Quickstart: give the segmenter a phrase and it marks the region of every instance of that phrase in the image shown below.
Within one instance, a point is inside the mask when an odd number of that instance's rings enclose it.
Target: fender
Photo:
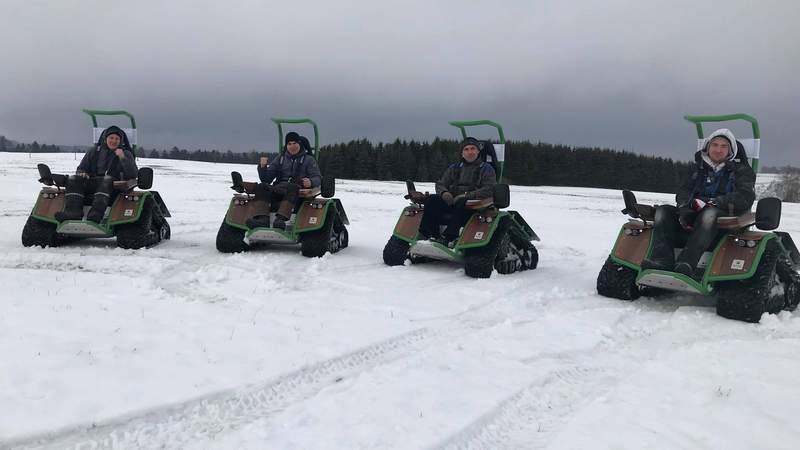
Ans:
[[[397,222],[392,235],[413,245],[418,239],[418,231],[425,210],[417,205],[409,205],[404,208]]]
[[[38,196],[35,204],[31,212],[31,216],[36,219],[55,224],[59,224],[54,216],[56,212],[63,211],[65,195],[65,190],[52,187],[43,187]]]
[[[709,282],[739,280],[751,278],[754,274],[760,262],[768,242],[778,237],[773,233],[768,233],[750,231],[737,235],[726,235],[715,248],[709,264],[705,281]],[[736,238],[741,240],[757,242],[754,247],[740,246],[735,243]]]
[[[140,218],[146,198],[154,196],[150,191],[134,191],[125,193],[119,193],[112,205],[107,224],[111,227],[124,224],[137,222]]]
[[[317,199],[313,199],[304,201],[301,206],[296,215],[294,230],[297,234],[319,230],[329,218],[328,213],[332,206],[336,210],[335,202],[330,199]]]
[[[645,227],[637,222],[629,222],[624,224],[621,228],[610,255],[613,262],[640,272],[642,260],[649,255],[652,247],[652,229]]]
[[[501,220],[513,220],[513,216],[508,211],[499,211],[491,222],[484,221],[480,220],[481,214],[477,212],[471,216],[465,225],[461,236],[456,246],[456,250],[481,247],[487,245],[491,240],[496,229]]]

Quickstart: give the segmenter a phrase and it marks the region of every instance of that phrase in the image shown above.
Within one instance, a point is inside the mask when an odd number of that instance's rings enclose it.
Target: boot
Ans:
[[[293,202],[283,200],[280,204],[273,223],[273,228],[285,229],[286,225],[286,221],[288,221],[291,216],[293,207]]]
[[[64,210],[55,213],[55,219],[60,222],[68,220],[81,220],[83,217],[83,207],[84,195],[77,193],[67,193],[65,196],[65,203]]]
[[[286,222],[288,218],[279,213],[277,213],[273,222],[272,227],[274,228],[281,229],[285,229],[286,227]]]
[[[674,251],[669,244],[662,242],[655,244],[650,256],[644,259],[641,264],[641,268],[644,270],[651,269],[668,271],[672,270],[675,263],[674,255]]]
[[[266,227],[266,228],[270,227],[270,218],[269,214],[261,214],[250,217],[246,220],[246,224],[250,229],[257,228]]]
[[[95,193],[93,202],[89,212],[87,215],[87,220],[98,224],[102,222],[108,202],[109,198],[108,194],[99,192]]]

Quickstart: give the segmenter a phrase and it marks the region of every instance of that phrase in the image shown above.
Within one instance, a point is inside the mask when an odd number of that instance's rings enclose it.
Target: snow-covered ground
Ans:
[[[387,268],[380,255],[403,205],[403,183],[339,180],[337,190],[350,218],[350,248],[320,259],[305,259],[295,247],[224,256],[214,249],[215,236],[230,199],[229,172],[236,169],[255,179],[254,167],[169,160],[138,160],[156,170],[155,186],[171,209],[172,240],[154,248],[135,251],[116,249],[113,240],[90,240],[59,249],[22,248],[19,235],[39,189],[36,162],[49,163],[54,172],[72,172],[77,163],[71,155],[0,154],[0,447],[66,448],[411,448],[796,449],[800,440],[800,312],[766,317],[758,324],[739,323],[715,316],[713,300],[684,294],[627,303],[601,297],[595,293],[595,278],[624,220],[620,193],[597,188],[512,187],[512,202],[541,237],[539,269],[482,280],[468,279],[459,267],[442,263]],[[784,204],[782,228],[800,238],[800,206]],[[638,193],[642,202],[671,202],[671,194]]]

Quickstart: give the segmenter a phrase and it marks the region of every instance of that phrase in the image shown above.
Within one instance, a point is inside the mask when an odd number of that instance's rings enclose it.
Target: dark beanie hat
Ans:
[[[476,139],[472,137],[466,137],[461,143],[460,148],[462,149],[468,145],[472,145],[476,146],[480,151],[481,147],[481,142]]]
[[[285,139],[285,144],[287,144],[291,141],[299,143],[301,143],[299,134],[295,132],[290,132],[286,134]]]

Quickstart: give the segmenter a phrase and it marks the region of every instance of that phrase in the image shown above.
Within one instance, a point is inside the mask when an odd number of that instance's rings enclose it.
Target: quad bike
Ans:
[[[340,199],[333,198],[335,191],[335,178],[323,176],[320,188],[300,189],[299,196],[302,200],[294,210],[284,229],[269,227],[250,228],[245,221],[252,216],[269,214],[272,223],[277,210],[273,207],[268,210],[260,210],[259,202],[253,202],[257,182],[244,182],[240,173],[233,171],[231,175],[234,194],[224,219],[217,234],[216,247],[220,252],[231,253],[247,251],[259,244],[300,244],[302,255],[309,257],[322,257],[326,252],[335,253],[348,246],[348,232],[345,226],[350,224]],[[278,148],[283,148],[283,124],[309,124],[313,127],[315,138],[312,157],[319,159],[319,136],[317,124],[310,119],[295,119],[271,118],[278,128]]]
[[[626,209],[621,211],[631,217],[619,232],[617,240],[597,279],[597,290],[600,295],[626,300],[634,300],[649,290],[679,291],[717,296],[716,312],[723,317],[750,322],[758,322],[764,312],[776,313],[783,309],[794,310],[800,301],[800,254],[788,232],[773,231],[780,225],[781,201],[776,198],[762,198],[757,204],[756,213],[748,212],[739,216],[719,217],[717,222],[720,233],[717,241],[710,246],[699,261],[696,272],[703,275],[696,279],[683,274],[664,270],[642,269],[641,262],[650,255],[652,247],[652,232],[655,210],[654,206],[638,204],[632,191],[622,191]],[[699,149],[704,143],[702,123],[741,120],[751,122],[754,138],[738,140],[737,145],[751,157],[750,164],[757,171],[760,146],[760,134],[756,118],[743,114],[720,116],[686,116],[685,118],[697,126]],[[753,225],[763,232],[752,230]],[[675,248],[676,255],[683,249]]]
[[[153,172],[151,168],[139,168],[137,179],[114,181],[115,198],[111,206],[107,207],[103,219],[99,224],[85,219],[90,205],[84,204],[84,217],[80,220],[66,220],[60,223],[54,216],[64,208],[65,191],[68,175],[51,173],[50,168],[44,164],[38,164],[39,181],[45,185],[40,192],[35,205],[23,229],[22,242],[24,246],[56,246],[78,238],[103,238],[116,237],[118,247],[133,249],[151,246],[170,238],[170,228],[166,218],[171,217],[170,213],[158,192],[150,190],[153,179]],[[124,130],[135,150],[136,126],[134,117],[126,111],[112,111],[82,110],[92,117],[94,141],[98,143],[104,127],[97,127],[97,115],[113,116],[124,115],[130,119],[131,127]]]
[[[450,124],[460,129],[462,138],[467,138],[466,127],[484,125],[495,127],[499,135],[499,144],[494,144],[490,141],[483,142],[480,157],[484,162],[493,166],[498,178],[493,197],[481,200],[467,200],[465,207],[474,211],[462,229],[453,247],[431,240],[421,239],[419,228],[424,212],[424,204],[428,194],[416,191],[414,182],[406,181],[408,193],[405,197],[412,203],[403,209],[391,236],[383,251],[384,263],[391,266],[403,265],[407,259],[414,263],[436,260],[450,261],[464,265],[466,275],[476,278],[488,278],[495,269],[502,274],[537,268],[538,253],[531,240],[540,240],[519,212],[503,210],[510,205],[510,193],[508,184],[501,184],[505,149],[505,140],[502,127],[497,123],[486,120],[475,121],[455,121]]]

